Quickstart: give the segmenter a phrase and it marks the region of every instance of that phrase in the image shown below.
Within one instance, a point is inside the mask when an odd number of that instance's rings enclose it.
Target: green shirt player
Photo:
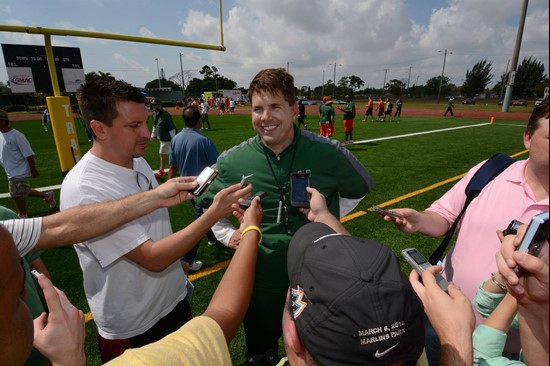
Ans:
[[[261,202],[264,212],[261,228],[263,236],[258,255],[253,296],[244,323],[248,356],[277,352],[278,340],[281,335],[281,320],[288,284],[286,262],[287,248],[293,234],[308,221],[298,208],[291,205],[290,175],[299,172],[310,175],[310,186],[320,191],[326,198],[328,208],[338,218],[351,211],[372,188],[374,184],[367,170],[349,151],[336,142],[295,127],[293,122],[297,114],[293,77],[283,69],[262,69],[251,82],[248,94],[252,107],[252,124],[257,135],[226,151],[218,159],[216,165],[219,174],[204,195],[197,199],[199,206],[208,207],[217,192],[228,185],[239,182],[247,175],[255,193],[263,191],[268,194]],[[215,225],[213,231],[221,242],[233,248],[239,245],[240,233],[226,220]]]

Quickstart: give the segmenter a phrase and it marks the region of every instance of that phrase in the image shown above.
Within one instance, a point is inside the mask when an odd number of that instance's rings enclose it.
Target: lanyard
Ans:
[[[264,154],[265,156],[276,184],[279,191],[279,198],[280,196],[277,218],[277,223],[280,223],[282,211],[284,210],[285,216],[285,225],[287,229],[289,235],[291,234],[290,227],[289,219],[287,210],[286,195],[285,188],[287,184],[282,181],[283,185],[280,184],[274,171],[273,167],[267,154],[266,148],[264,145]],[[287,183],[290,178],[297,148],[297,146],[294,146],[291,161],[288,172],[288,177],[286,181]],[[280,162],[280,155],[277,155],[277,158]]]

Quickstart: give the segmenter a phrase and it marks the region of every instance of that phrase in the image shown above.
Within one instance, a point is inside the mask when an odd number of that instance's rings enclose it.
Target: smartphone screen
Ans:
[[[401,251],[402,255],[411,266],[415,270],[422,276],[422,275],[426,269],[432,266],[429,262],[417,249],[413,248],[408,248]],[[447,291],[448,289],[448,282],[440,273],[436,273],[434,277],[438,285],[442,290]]]
[[[291,205],[294,207],[302,207],[309,208],[310,195],[306,189],[309,185],[309,175],[301,173],[292,173],[291,176]]]

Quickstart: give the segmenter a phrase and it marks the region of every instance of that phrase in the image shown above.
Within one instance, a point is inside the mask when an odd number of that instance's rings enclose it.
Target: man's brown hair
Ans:
[[[139,103],[144,103],[145,99],[139,88],[135,87],[127,82],[110,77],[99,77],[88,81],[81,86],[77,92],[77,98],[82,117],[88,130],[96,138],[90,126],[90,121],[97,120],[109,126],[112,126],[112,121],[116,118],[118,114],[116,106],[116,102],[125,102],[129,101]]]
[[[250,85],[247,95],[249,100],[252,100],[252,95],[262,92],[267,92],[273,95],[280,93],[283,97],[291,106],[295,104],[295,94],[294,79],[292,75],[287,72],[284,68],[275,68],[273,69],[266,69],[262,70],[255,76]]]
[[[540,127],[539,120],[542,119],[549,119],[549,99],[545,98],[540,105],[536,106],[533,110],[531,115],[528,121],[525,132],[530,136],[533,136],[534,132]]]

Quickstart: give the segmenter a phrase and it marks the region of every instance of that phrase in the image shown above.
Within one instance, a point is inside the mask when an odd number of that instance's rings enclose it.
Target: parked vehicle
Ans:
[[[513,106],[528,106],[528,104],[527,100],[523,99],[519,99],[517,100],[513,100],[512,103]]]
[[[471,98],[467,98],[463,100],[462,103],[463,104],[470,104],[472,105],[476,103],[477,102],[473,99]]]

